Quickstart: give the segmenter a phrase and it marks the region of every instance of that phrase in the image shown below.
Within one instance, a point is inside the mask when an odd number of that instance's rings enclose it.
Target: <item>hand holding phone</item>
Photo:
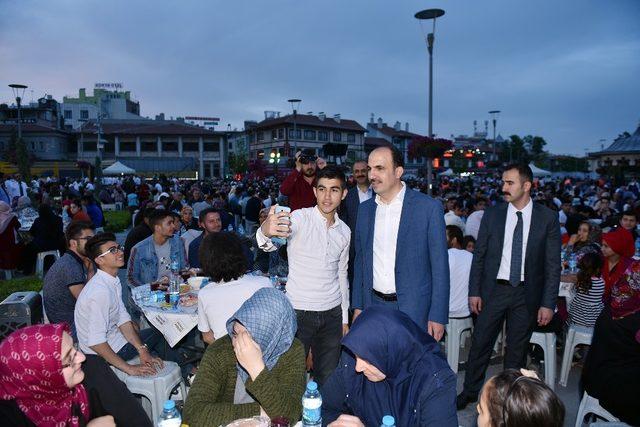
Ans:
[[[267,237],[271,238],[274,243],[285,244],[290,234],[290,208],[288,207],[276,205],[270,209],[270,212],[268,217],[261,226],[263,232]]]

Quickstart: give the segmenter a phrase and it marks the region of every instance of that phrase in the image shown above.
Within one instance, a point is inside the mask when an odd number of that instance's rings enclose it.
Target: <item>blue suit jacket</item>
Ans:
[[[395,266],[396,291],[399,309],[410,316],[417,324],[426,328],[428,320],[444,324],[448,324],[449,300],[449,269],[443,207],[439,202],[428,196],[407,188],[405,194],[398,233]],[[375,197],[359,205],[355,237],[355,258],[353,288],[353,308],[365,309],[372,304],[373,266],[373,248],[376,208]]]

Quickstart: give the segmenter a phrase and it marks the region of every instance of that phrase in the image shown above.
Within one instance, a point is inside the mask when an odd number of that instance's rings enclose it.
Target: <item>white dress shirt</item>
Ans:
[[[10,179],[5,182],[6,189],[11,201],[15,198],[23,196],[28,196],[28,189],[27,185],[24,181],[19,182],[14,179]],[[20,193],[22,188],[22,194]]]
[[[406,184],[402,181],[402,188],[393,200],[388,204],[384,203],[379,195],[375,195],[375,202],[377,205],[375,218],[373,252],[373,289],[384,294],[392,294],[396,292],[395,273],[396,250],[400,221],[404,198],[406,191]]]
[[[507,211],[503,244],[503,248],[500,266],[496,279],[509,280],[510,276],[511,253],[513,238],[517,222],[517,210],[513,204],[509,203]],[[521,270],[521,281],[524,281],[525,257],[531,221],[533,205],[533,201],[530,199],[528,204],[522,209],[523,227],[523,244]]]
[[[131,320],[122,300],[122,288],[120,279],[98,269],[96,273],[84,287],[77,300],[74,313],[74,318],[80,350],[87,354],[97,354],[89,347],[106,342],[116,353],[128,342],[118,327]]]
[[[367,200],[369,200],[372,196],[373,192],[370,186],[367,190],[363,192],[358,186],[356,186],[360,203],[362,203]]]
[[[470,313],[468,302],[469,280],[473,256],[472,253],[462,249],[450,248],[448,251],[448,256],[450,280],[449,318],[459,318],[468,317]]]
[[[477,241],[481,221],[484,214],[484,210],[478,210],[480,211],[475,211],[468,216],[465,229],[465,234],[473,236]]]
[[[341,304],[344,324],[348,323],[349,293],[349,286],[347,273],[350,241],[351,236],[349,227],[335,215],[333,224],[327,228],[327,221],[317,207],[297,209],[291,215],[291,232],[287,246],[289,273],[286,289],[290,302],[296,310],[313,311],[328,311]],[[258,229],[256,237],[259,248],[266,252],[276,251],[276,246]]]
[[[462,231],[463,235],[466,235],[465,231],[466,225],[464,220],[460,217],[456,215],[454,211],[449,211],[444,215],[445,225],[453,225],[458,227]]]

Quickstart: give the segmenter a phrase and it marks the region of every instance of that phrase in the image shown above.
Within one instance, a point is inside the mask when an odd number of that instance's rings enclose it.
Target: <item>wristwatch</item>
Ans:
[[[148,347],[147,344],[143,344],[137,347],[137,349],[139,353],[143,349],[148,351]]]

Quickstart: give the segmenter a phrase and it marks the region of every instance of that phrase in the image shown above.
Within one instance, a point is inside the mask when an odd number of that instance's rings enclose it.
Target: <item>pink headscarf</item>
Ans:
[[[19,329],[0,342],[0,400],[15,400],[18,406],[31,421],[38,426],[51,427],[79,426],[79,420],[73,411],[74,405],[88,421],[90,413],[87,392],[81,383],[69,389],[62,373],[61,349],[63,332],[70,333],[67,324],[40,324]]]
[[[0,235],[6,230],[10,223],[13,217],[17,217],[12,210],[10,205],[5,202],[0,201]]]

